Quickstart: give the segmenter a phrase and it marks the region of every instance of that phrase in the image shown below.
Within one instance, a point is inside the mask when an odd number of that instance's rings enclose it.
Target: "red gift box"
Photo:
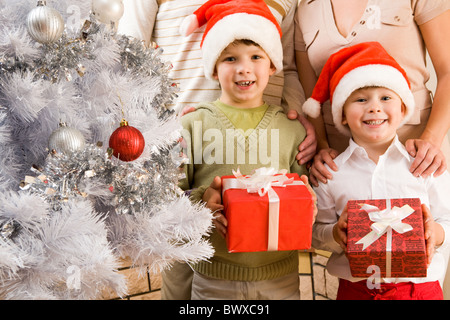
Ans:
[[[270,191],[261,196],[258,192],[249,190],[241,184],[235,176],[222,176],[222,199],[224,207],[224,213],[228,221],[226,241],[229,252],[247,252],[309,249],[311,247],[312,225],[314,202],[310,193],[297,174],[285,174],[284,179],[290,179],[288,183],[283,186],[275,186],[269,187]],[[277,175],[273,176],[277,178],[281,176]]]
[[[405,198],[403,199],[358,200],[350,200],[347,205],[348,210],[347,241],[347,255],[350,265],[352,277],[368,277],[376,270],[368,267],[373,266],[379,267],[380,277],[427,277],[426,248],[424,237],[424,227],[420,199],[416,198]]]

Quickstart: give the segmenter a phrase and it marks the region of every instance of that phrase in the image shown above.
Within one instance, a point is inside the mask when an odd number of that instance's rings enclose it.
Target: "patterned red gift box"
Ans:
[[[271,188],[275,193],[278,201],[273,202],[270,198],[269,192],[262,196],[256,192],[250,192],[244,187],[238,187],[235,176],[222,176],[224,213],[228,221],[226,243],[229,252],[247,252],[309,249],[311,247],[312,225],[314,202],[310,193],[297,174],[286,174],[285,176],[294,182],[281,186],[272,186]],[[277,211],[275,217],[271,211]]]
[[[401,199],[359,200],[352,200],[348,202],[347,249],[347,256],[349,260],[352,276],[368,278],[376,270],[380,270],[380,276],[385,278],[396,277],[426,277],[426,247],[424,237],[424,227],[420,199],[416,198],[405,198]],[[379,267],[379,269],[369,268],[371,266]]]

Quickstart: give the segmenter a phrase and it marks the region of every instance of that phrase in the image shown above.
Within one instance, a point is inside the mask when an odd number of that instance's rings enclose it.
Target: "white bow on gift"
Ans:
[[[389,208],[382,210],[375,206],[367,204],[362,204],[361,209],[369,213],[369,219],[374,222],[371,226],[372,231],[362,238],[355,244],[363,244],[363,251],[374,242],[379,239],[382,235],[392,229],[401,234],[412,230],[414,228],[410,225],[402,222],[403,219],[407,217],[415,211],[409,205],[405,205],[401,208],[397,207]]]
[[[274,251],[278,250],[278,237],[280,200],[277,193],[273,189],[272,187],[285,187],[289,185],[304,185],[303,181],[295,180],[286,176],[287,170],[281,170],[279,171],[274,168],[270,168],[262,167],[263,168],[256,169],[252,175],[243,176],[238,168],[237,171],[232,171],[236,179],[223,179],[222,193],[229,189],[246,189],[248,193],[258,193],[261,197],[267,194],[269,201],[269,219],[268,242],[268,251]]]
[[[395,206],[392,209],[389,198],[387,201],[387,209],[381,210],[377,207],[372,205],[366,204],[361,205],[361,209],[365,211],[369,214],[369,219],[374,222],[371,226],[372,231],[355,243],[358,244],[363,244],[363,251],[374,242],[380,238],[383,234],[387,233],[386,248],[386,276],[387,278],[391,277],[391,262],[392,240],[392,229],[401,234],[413,230],[413,226],[402,222],[402,220],[412,214],[415,210],[408,205],[405,205],[400,208]]]
[[[292,183],[295,179],[286,177],[287,171],[285,169],[278,171],[274,168],[270,168],[262,167],[263,168],[256,169],[253,175],[243,176],[238,168],[236,172],[233,169],[233,174],[240,183],[242,183],[243,188],[246,188],[248,193],[257,193],[261,196],[263,196],[271,190],[273,186],[280,186],[282,187]]]

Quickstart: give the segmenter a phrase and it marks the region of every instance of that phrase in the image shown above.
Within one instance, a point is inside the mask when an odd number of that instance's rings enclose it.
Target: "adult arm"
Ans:
[[[430,116],[424,131],[419,139],[409,139],[405,144],[408,151],[415,159],[410,168],[411,172],[416,176],[422,176],[426,177],[430,175],[434,172],[435,177],[441,174],[447,169],[445,157],[440,149],[442,142],[450,127],[450,92],[448,89],[450,86],[450,59],[448,59],[448,52],[450,52],[450,38],[448,31],[450,28],[450,10],[447,11],[419,26],[424,40],[435,70],[437,79],[437,85]]]
[[[295,30],[294,17],[297,6],[294,1],[281,25],[283,32],[282,40],[283,52],[283,62],[284,84],[281,104],[289,119],[293,120],[297,120],[305,127],[307,135],[305,140],[299,144],[297,158],[297,160],[301,166],[312,159],[315,154],[317,145],[314,127],[302,113],[301,109],[305,99],[305,95],[299,79],[295,58],[294,41],[294,28]]]
[[[337,151],[330,148],[326,137],[325,127],[322,115],[317,118],[308,118],[314,127],[317,141],[317,153],[312,164],[310,174],[310,180],[313,185],[317,186],[319,181],[326,183],[327,179],[331,179],[332,175],[328,169],[324,166],[325,162],[333,171],[337,171],[337,167],[333,160],[338,155]],[[299,70],[298,75],[306,96],[306,97],[310,97],[317,81],[317,77],[311,65],[306,51],[300,51],[296,50],[296,62]]]
[[[294,110],[299,114],[301,114],[301,108],[305,100],[305,95],[299,80],[295,58],[294,43],[294,17],[296,10],[296,1],[291,1],[293,2],[282,22],[280,26],[281,26],[283,34],[281,39],[283,50],[283,68],[284,82],[281,105],[287,114],[290,110]]]

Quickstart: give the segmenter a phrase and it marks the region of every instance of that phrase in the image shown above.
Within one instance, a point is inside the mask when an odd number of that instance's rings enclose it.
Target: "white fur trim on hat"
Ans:
[[[342,110],[345,103],[349,96],[356,90],[361,88],[370,86],[385,87],[395,92],[402,100],[406,107],[406,113],[401,125],[407,122],[413,113],[415,108],[415,102],[414,97],[403,74],[397,69],[391,66],[379,64],[367,65],[356,68],[344,75],[335,88],[332,99],[332,105],[331,107],[334,123],[337,129],[342,133],[350,137],[350,132],[348,128],[342,124]]]
[[[224,49],[231,43],[236,40],[248,39],[253,41],[262,47],[269,57],[274,65],[278,74],[283,68],[283,53],[280,35],[276,26],[266,18],[259,15],[244,13],[235,13],[224,17],[215,24],[208,32],[205,36],[202,48],[205,76],[210,79],[214,79],[212,77],[217,60]]]
[[[317,118],[320,114],[321,109],[321,105],[320,102],[310,97],[305,102],[302,107],[302,111],[307,115],[313,118]]]

